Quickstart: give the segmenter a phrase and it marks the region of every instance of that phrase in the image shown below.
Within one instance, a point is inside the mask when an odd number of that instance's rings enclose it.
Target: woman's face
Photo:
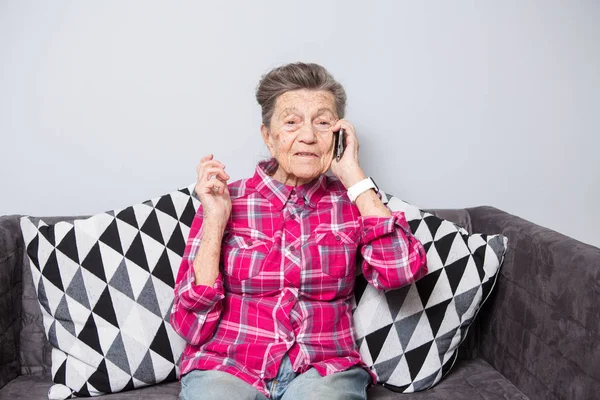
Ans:
[[[284,93],[277,98],[274,111],[271,120],[270,127],[261,126],[261,132],[264,140],[272,156],[278,160],[279,166],[273,177],[282,183],[293,186],[298,186],[309,182],[326,172],[330,167],[333,157],[333,135],[331,128],[338,119],[333,95],[327,91],[320,91],[303,89]]]

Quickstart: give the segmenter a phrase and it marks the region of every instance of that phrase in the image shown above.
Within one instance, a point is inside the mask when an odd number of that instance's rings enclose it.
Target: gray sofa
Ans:
[[[398,394],[379,386],[369,389],[369,399],[431,400],[436,399],[482,399],[583,400],[600,399],[600,250],[492,207],[477,207],[460,210],[435,210],[436,214],[462,225],[470,232],[502,233],[509,238],[509,249],[494,291],[482,309],[465,342],[461,345],[459,361],[445,378],[431,390],[412,394]],[[51,384],[50,373],[49,344],[45,338],[27,260],[25,260],[18,215],[0,217],[0,399],[47,399],[47,392]],[[174,382],[104,397],[110,399],[177,399],[180,383]]]

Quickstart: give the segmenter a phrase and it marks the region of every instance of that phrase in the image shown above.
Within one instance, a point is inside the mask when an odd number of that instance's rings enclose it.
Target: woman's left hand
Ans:
[[[366,176],[359,164],[358,157],[359,144],[356,135],[355,129],[353,125],[344,119],[339,119],[331,128],[332,132],[336,132],[343,128],[345,132],[345,137],[346,147],[342,156],[339,162],[335,159],[335,148],[333,158],[331,169],[334,175],[348,188],[361,180],[366,178]]]

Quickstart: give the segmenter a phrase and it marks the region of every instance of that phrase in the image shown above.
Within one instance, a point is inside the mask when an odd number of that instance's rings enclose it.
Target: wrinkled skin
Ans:
[[[361,180],[364,176],[358,162],[358,142],[356,138],[354,127],[348,122],[339,118],[336,111],[334,98],[331,92],[301,89],[284,93],[278,97],[269,127],[263,124],[261,128],[262,137],[270,152],[271,156],[276,158],[279,163],[279,169],[274,173],[273,178],[287,185],[294,186],[302,185],[311,181],[325,173],[331,168],[333,173],[346,185],[353,181]],[[340,162],[333,162],[334,142],[333,133],[343,127],[346,132],[346,150]],[[306,155],[300,153],[311,153]]]

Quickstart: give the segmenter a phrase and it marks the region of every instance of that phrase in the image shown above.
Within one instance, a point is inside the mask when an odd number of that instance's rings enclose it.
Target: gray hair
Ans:
[[[256,98],[262,110],[262,123],[269,127],[277,98],[286,92],[295,90],[306,89],[329,91],[334,96],[336,111],[339,118],[343,118],[345,113],[346,101],[346,94],[342,85],[334,79],[332,75],[322,66],[314,63],[307,63],[297,62],[280,66],[271,70],[266,74],[262,76],[256,90]]]

